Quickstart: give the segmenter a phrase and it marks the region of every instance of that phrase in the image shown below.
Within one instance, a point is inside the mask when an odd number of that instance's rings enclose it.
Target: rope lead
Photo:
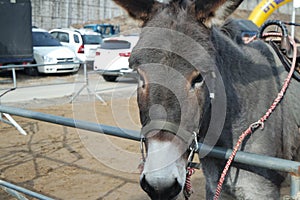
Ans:
[[[247,130],[242,133],[239,138],[224,168],[218,183],[216,191],[213,200],[218,200],[221,194],[222,188],[222,186],[225,180],[225,178],[233,160],[238,150],[240,145],[243,141],[246,136],[251,134],[260,126],[263,130],[264,124],[264,123],[270,116],[275,109],[281,101],[288,87],[292,77],[294,71],[296,66],[297,50],[296,44],[292,37],[290,39],[292,42],[294,50],[293,53],[294,53],[293,57],[292,66],[288,75],[284,82],[284,83],[280,91],[270,107],[267,111],[260,119],[260,120],[250,125]],[[271,32],[268,36],[272,36]]]
[[[186,200],[188,200],[193,192],[192,188],[191,177],[195,172],[195,169],[190,167],[188,167],[187,170],[186,179],[184,188],[183,192]]]

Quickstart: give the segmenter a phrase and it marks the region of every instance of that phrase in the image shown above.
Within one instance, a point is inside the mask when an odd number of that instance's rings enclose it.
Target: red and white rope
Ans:
[[[290,40],[293,46],[293,56],[292,65],[289,73],[283,84],[282,88],[273,102],[271,106],[267,111],[257,122],[250,125],[247,130],[242,133],[237,142],[225,166],[222,173],[218,183],[214,198],[214,200],[218,200],[220,196],[223,184],[228,171],[235,156],[241,144],[246,136],[252,134],[254,130],[255,130],[260,127],[263,128],[264,126],[264,122],[267,120],[278,105],[282,99],[287,89],[290,82],[295,69],[296,63],[297,53],[297,49],[295,41],[291,37]],[[272,34],[268,34],[267,36],[272,36]],[[274,35],[278,37],[278,34]]]
[[[187,169],[186,182],[185,180],[184,195],[186,200],[189,199],[189,198],[193,192],[192,187],[191,181],[191,177],[195,172],[195,168],[188,167]]]

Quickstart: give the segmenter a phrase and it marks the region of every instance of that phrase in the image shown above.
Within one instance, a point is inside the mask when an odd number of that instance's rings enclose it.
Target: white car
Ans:
[[[88,29],[54,29],[49,31],[49,32],[52,36],[60,41],[62,45],[66,46],[73,50],[76,54],[76,55],[80,60],[82,62],[92,62],[94,61],[96,49],[99,47],[102,42],[102,38],[100,34]]]
[[[111,82],[115,81],[119,76],[123,76],[136,77],[136,73],[131,69],[129,68],[129,64],[128,60],[130,56],[132,50],[136,44],[139,38],[139,35],[128,35],[124,36],[109,38],[102,41],[101,47],[96,50],[96,54],[94,64],[94,70],[102,75],[105,80]]]
[[[32,38],[33,46],[34,60],[33,64],[51,64],[49,65],[41,66],[24,68],[25,72],[30,75],[37,75],[40,73],[73,73],[79,71],[79,61],[74,52],[68,48],[63,46],[55,39],[45,30],[41,29],[33,28],[32,31]]]

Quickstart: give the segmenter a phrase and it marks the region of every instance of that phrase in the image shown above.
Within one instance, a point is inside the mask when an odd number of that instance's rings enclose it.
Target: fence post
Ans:
[[[89,94],[93,94],[104,104],[102,105],[107,105],[107,104],[103,98],[99,95],[93,91],[89,88],[89,81],[87,69],[87,63],[85,62],[83,63],[84,71],[84,85],[80,88],[78,92],[73,95],[70,101],[71,104],[75,99],[76,97],[80,95],[80,93],[84,90],[82,89],[86,89],[88,92],[88,96]]]
[[[13,85],[15,89],[17,86],[16,73],[15,68],[12,68],[12,73]]]
[[[290,194],[292,198],[292,199],[299,200],[300,196],[300,175],[298,174],[291,174],[291,181],[290,190]]]

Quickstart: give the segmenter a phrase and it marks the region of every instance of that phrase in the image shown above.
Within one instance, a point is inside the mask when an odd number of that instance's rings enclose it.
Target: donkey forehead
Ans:
[[[145,70],[147,68],[156,68],[158,71],[157,66],[161,66],[160,72],[165,73],[170,72],[170,68],[172,68],[179,72],[188,74],[194,72],[192,71],[197,71],[204,74],[211,70],[215,63],[213,57],[213,55],[199,44],[192,40],[188,41],[190,39],[176,41],[164,36],[157,33],[152,35],[145,35],[141,38],[136,46],[132,52],[129,62],[130,62],[130,67],[136,69],[140,68]],[[148,37],[151,38],[153,39],[148,39]],[[155,39],[155,35],[157,36]]]
[[[212,58],[212,45],[210,41],[210,32],[205,27],[193,22],[188,22],[188,20],[184,20],[184,16],[178,20],[178,15],[174,20],[171,14],[167,15],[163,12],[151,20],[150,20],[142,30],[140,35],[140,39],[132,52],[131,64],[137,63],[140,64],[159,63],[163,65],[167,65],[178,70],[185,68],[183,71],[192,71],[196,70],[203,73],[209,71],[214,62]],[[137,68],[137,65],[132,67]]]

